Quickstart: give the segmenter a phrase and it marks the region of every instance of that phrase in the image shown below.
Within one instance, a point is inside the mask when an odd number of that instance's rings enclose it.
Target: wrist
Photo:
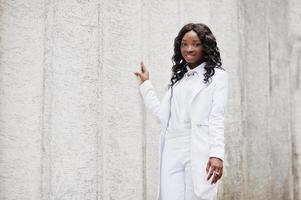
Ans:
[[[141,86],[144,82],[150,80],[148,79],[144,79],[146,80],[142,80],[140,83]]]

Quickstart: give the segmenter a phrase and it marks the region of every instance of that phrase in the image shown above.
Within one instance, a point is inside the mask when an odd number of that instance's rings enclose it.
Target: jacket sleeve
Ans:
[[[224,121],[226,110],[228,95],[228,74],[226,71],[222,71],[222,72],[216,81],[215,90],[214,88],[212,107],[209,118],[209,136],[210,148],[209,157],[216,157],[222,159],[220,160],[224,160],[224,145],[225,147],[224,140]]]
[[[140,84],[139,88],[141,95],[142,95],[144,104],[147,108],[156,118],[159,122],[161,121],[160,114],[160,104],[161,104],[159,100],[152,84],[150,80],[146,80],[141,84]]]

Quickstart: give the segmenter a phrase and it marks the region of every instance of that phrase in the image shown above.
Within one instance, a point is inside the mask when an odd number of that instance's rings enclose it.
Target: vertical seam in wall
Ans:
[[[289,98],[289,115],[288,124],[289,138],[291,142],[290,148],[291,154],[291,164],[290,162],[291,170],[291,177],[292,177],[289,183],[290,184],[290,195],[291,193],[290,199],[296,199],[299,197],[298,192],[298,181],[296,177],[298,173],[297,169],[295,166],[294,151],[295,147],[294,136],[295,133],[294,128],[294,124],[295,120],[293,120],[295,115],[295,103],[294,92],[297,88],[297,82],[298,80],[296,78],[296,85],[294,85],[294,81],[291,80],[294,78],[294,74],[295,70],[293,70],[294,66],[294,55],[295,45],[293,44],[298,44],[298,42],[293,40],[293,43],[289,42],[288,44],[288,48],[292,47],[291,51],[288,52],[292,53],[288,56],[289,60],[288,81],[288,86],[289,90],[288,94]],[[287,33],[288,41],[292,41],[289,37],[290,32],[289,31],[290,27],[289,18],[289,14],[287,14],[287,28],[288,32]],[[289,13],[291,5],[290,1],[286,7],[286,13]],[[297,67],[300,66],[299,60],[297,60]],[[296,74],[298,78],[299,73],[297,72]],[[296,86],[296,88],[293,87]]]
[[[271,183],[272,179],[271,172],[272,162],[272,153],[271,142],[269,139],[270,128],[271,122],[270,114],[271,110],[270,101],[271,103],[271,95],[270,91],[271,83],[271,72],[269,68],[270,64],[269,44],[270,40],[270,31],[269,22],[270,24],[269,17],[269,5],[270,1],[265,1],[267,2],[262,2],[263,4],[264,16],[265,22],[264,20],[265,30],[265,40],[266,38],[265,54],[267,57],[265,64],[267,64],[268,72],[265,77],[268,81],[267,80],[268,87],[266,91],[264,92],[268,95],[267,96],[265,100],[265,118],[267,123],[265,125],[265,140],[267,141],[268,155],[267,154],[268,159],[269,169],[267,173],[268,173],[268,183]],[[267,197],[272,197],[272,188],[273,188],[272,184],[269,184],[269,191],[264,195],[267,195]]]
[[[298,168],[299,168],[297,163],[298,161],[298,156],[296,150],[296,148],[298,148],[296,144],[296,121],[291,119],[296,116],[295,106],[296,108],[295,99],[296,92],[298,89],[298,79],[300,76],[300,67],[301,49],[301,45],[299,38],[297,38],[293,41],[292,45],[292,49],[290,59],[291,60],[290,67],[290,77],[292,81],[290,81],[290,92],[291,96],[290,105],[290,127],[292,142],[291,149],[292,147],[292,155],[296,157],[296,159],[292,158],[292,173],[294,174],[293,179],[293,186],[292,191],[293,189],[292,199],[297,199],[300,197],[300,193],[298,189],[300,186],[299,187],[298,176]]]
[[[104,161],[104,157],[103,152],[104,154],[103,134],[103,124],[100,123],[104,121],[103,118],[103,92],[102,94],[103,88],[102,90],[103,84],[103,78],[101,77],[103,66],[101,63],[101,58],[105,57],[104,56],[104,43],[103,20],[101,20],[101,0],[99,0],[98,3],[97,13],[98,21],[97,34],[98,38],[97,43],[98,41],[97,48],[97,77],[98,81],[97,88],[97,121],[96,144],[96,196],[96,200],[101,199],[103,199],[104,193],[104,187],[103,180],[104,179],[100,179],[100,175],[103,178],[104,174],[104,169],[103,165]],[[100,158],[101,155],[101,160]]]
[[[145,200],[146,200],[147,196],[146,189],[147,191],[147,186],[146,167],[146,142],[147,138],[145,128],[145,112],[143,113],[142,124],[142,128],[141,141],[142,147],[141,145],[142,151],[142,156],[141,154],[142,163],[142,167],[141,165],[142,171],[142,199]],[[147,34],[145,30],[144,19],[144,18],[146,11],[145,6],[145,2],[142,0],[140,2],[140,41],[141,59],[145,58],[144,57],[145,51],[145,39],[144,35]]]
[[[41,200],[45,199],[44,196],[44,190],[43,186],[45,181],[44,178],[43,173],[44,175],[44,159],[45,145],[44,147],[45,139],[45,129],[44,122],[45,104],[45,62],[46,36],[46,5],[45,1],[47,1],[48,0],[44,0],[43,3],[43,12],[44,22],[43,49],[43,59],[42,68],[43,66],[42,75],[42,96],[41,115],[41,154],[40,162],[41,166],[40,177],[41,175],[40,184],[40,196]]]
[[[245,75],[244,58],[244,48],[243,50],[244,44],[244,19],[242,16],[242,12],[244,12],[244,7],[243,3],[240,2],[242,1],[237,0],[237,11],[238,21],[239,41],[239,73],[241,100],[242,109],[241,110],[241,118],[242,116],[241,125],[241,129],[243,140],[243,148],[242,146],[243,151],[243,155],[246,155],[247,152],[246,147],[246,139],[245,135],[247,135],[246,132],[247,123],[246,116],[247,107],[246,106],[246,87],[244,75]],[[243,169],[247,169],[247,165],[246,156],[241,156],[243,157],[242,161],[242,165]],[[241,196],[241,200],[246,198],[246,188],[244,184],[242,187],[243,188]],[[243,182],[247,183],[247,176],[245,176],[243,172]]]
[[[97,81],[96,89],[97,95],[97,100],[96,105],[97,103],[96,109],[97,107],[96,126],[96,145],[95,149],[96,157],[96,169],[95,173],[96,183],[96,195],[95,199],[98,200],[99,198],[99,190],[100,186],[99,181],[99,149],[98,151],[99,145],[99,84]],[[97,72],[97,80],[99,80],[99,69],[100,63],[99,65],[100,49],[100,42],[99,33],[100,29],[99,25],[100,17],[100,1],[98,1],[97,4],[97,39],[98,37],[97,44],[97,64],[96,68]]]
[[[290,135],[289,135],[291,142],[290,149],[292,157],[291,160],[290,167],[291,165],[291,170],[292,182],[290,182],[291,186],[292,194],[291,199],[293,200],[294,198],[295,192],[295,185],[294,166],[294,148],[293,125],[292,121],[293,117],[293,112],[294,114],[293,107],[292,109],[293,103],[292,99],[294,96],[293,97],[292,87],[292,83],[291,79],[293,74],[292,73],[292,62],[293,48],[292,49],[292,51],[289,51],[290,54],[289,54],[288,58],[290,58],[289,61],[288,79],[289,97],[288,101],[289,105],[288,110],[289,108],[289,117],[288,130]],[[289,48],[294,46],[289,42],[288,42]],[[287,8],[287,12],[289,11],[290,5],[289,5],[285,8]],[[289,36],[289,30],[288,32],[288,38]],[[288,26],[288,31],[289,29],[289,25]],[[288,40],[288,41],[290,41],[289,37]],[[289,24],[289,20],[288,23]]]
[[[268,36],[268,58],[269,74],[269,94],[272,93],[273,86],[272,85],[272,73],[271,58],[271,46],[270,37]],[[269,36],[270,29],[269,31],[269,26],[268,24],[268,34]]]
[[[267,105],[266,116],[267,118],[266,135],[267,133],[266,137],[268,145],[269,151],[269,169],[272,169],[273,168],[272,157],[272,146],[271,142],[269,138],[269,134],[271,130],[271,120],[269,116],[270,116],[271,112],[271,107],[270,103],[271,101],[272,83],[272,68],[271,64],[270,37],[270,5],[271,1],[266,1],[268,2],[264,2],[265,18],[265,25],[267,29],[266,33],[267,41],[267,47],[268,61],[268,65],[269,71],[267,75],[269,87],[268,88],[267,94],[268,94],[267,98],[267,102],[266,107]],[[266,194],[270,197],[273,197],[273,184],[271,184],[269,185],[270,193]],[[269,183],[272,183],[272,174],[271,170],[269,170]]]
[[[297,54],[297,58],[296,71],[296,82],[295,89],[298,90],[300,86],[300,75],[301,77],[300,72],[300,62],[301,54],[301,50],[299,50]]]
[[[42,85],[43,83],[42,90],[43,88],[42,97],[42,106],[41,110],[42,114],[41,125],[41,174],[40,186],[41,188],[40,190],[41,194],[40,195],[42,200],[47,200],[51,199],[52,190],[51,183],[51,146],[50,142],[51,138],[51,124],[46,127],[46,123],[50,123],[51,115],[51,101],[52,103],[51,86],[47,87],[47,78],[52,78],[51,70],[53,55],[53,47],[49,44],[54,41],[53,39],[53,29],[52,31],[53,26],[47,27],[49,26],[48,22],[53,23],[54,19],[54,11],[52,6],[53,2],[52,0],[44,0],[44,41],[43,43],[44,47],[43,68],[42,77],[43,75]],[[48,101],[48,107],[46,111],[46,101]],[[50,35],[50,41],[48,41],[48,35]],[[47,99],[46,95],[49,95],[49,98]],[[50,6],[50,9],[47,8]]]

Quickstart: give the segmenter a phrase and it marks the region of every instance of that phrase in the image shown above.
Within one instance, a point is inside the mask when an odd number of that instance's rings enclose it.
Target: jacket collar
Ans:
[[[187,73],[186,71],[185,76],[188,76],[196,74],[194,73],[199,74],[203,74],[205,64],[207,63],[205,62],[204,62],[200,64],[199,65],[192,69],[191,70],[188,64],[186,65]]]

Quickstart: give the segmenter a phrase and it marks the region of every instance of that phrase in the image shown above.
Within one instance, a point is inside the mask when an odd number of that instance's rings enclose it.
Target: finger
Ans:
[[[143,73],[148,72],[148,71],[145,66],[143,62],[141,62],[141,69]]]
[[[136,72],[133,73],[137,76],[140,76],[140,73]]]
[[[216,181],[218,180],[219,174],[218,176],[219,172],[217,171],[218,172],[214,171],[214,173],[213,178],[211,183],[216,183]]]
[[[141,64],[141,72],[144,73],[144,66],[143,62],[139,63]]]
[[[215,176],[213,180],[213,183],[215,183],[220,179],[222,175],[222,171],[216,171],[218,172],[213,174],[216,174],[213,176]]]
[[[211,184],[215,184],[218,179],[219,175],[218,175],[215,173],[214,172],[213,178]]]
[[[209,174],[207,178],[207,180],[209,180],[213,174],[214,170],[212,166],[211,166]]]
[[[142,79],[142,74],[140,73],[136,73],[136,74],[140,79],[141,81]]]

